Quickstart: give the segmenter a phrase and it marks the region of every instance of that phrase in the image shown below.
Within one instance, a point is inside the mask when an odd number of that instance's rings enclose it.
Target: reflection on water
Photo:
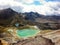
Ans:
[[[19,23],[16,23],[15,26],[18,27],[19,27]]]

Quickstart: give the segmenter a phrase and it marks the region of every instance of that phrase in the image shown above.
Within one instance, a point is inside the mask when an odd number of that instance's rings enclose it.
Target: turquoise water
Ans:
[[[24,29],[22,30],[17,30],[17,35],[22,38],[31,37],[36,35],[39,31],[40,30],[30,29]]]

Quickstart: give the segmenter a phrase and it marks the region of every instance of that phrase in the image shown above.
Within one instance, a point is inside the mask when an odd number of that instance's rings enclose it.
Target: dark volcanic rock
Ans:
[[[12,17],[12,15],[13,17],[15,13],[18,13],[14,11],[10,8],[7,9],[1,10],[0,11],[0,19],[8,19]]]
[[[7,8],[9,9],[0,10],[0,25],[4,25],[11,24],[9,23],[13,20],[12,19],[15,15],[16,14],[18,13],[12,10],[13,9]]]
[[[49,15],[45,16],[36,12],[27,12],[22,14],[26,15],[25,16],[25,19],[28,20],[29,20],[33,22],[44,23],[55,23],[53,22],[57,23],[60,23],[60,16],[58,15],[50,15],[52,16]]]
[[[6,9],[0,10],[0,26],[6,26],[15,25],[13,24],[23,22],[23,18],[20,13],[19,15],[18,12],[16,12],[10,8]]]

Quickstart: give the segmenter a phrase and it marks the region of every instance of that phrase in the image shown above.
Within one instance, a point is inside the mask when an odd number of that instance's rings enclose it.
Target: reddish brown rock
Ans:
[[[43,38],[45,37],[38,36],[32,39],[28,39],[20,41],[15,44],[12,45],[54,45],[54,43],[49,39]]]

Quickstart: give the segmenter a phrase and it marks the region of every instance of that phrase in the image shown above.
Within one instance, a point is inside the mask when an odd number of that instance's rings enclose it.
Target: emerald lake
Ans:
[[[34,36],[39,32],[41,31],[34,29],[23,29],[21,30],[17,30],[17,35],[22,38],[33,37]]]

